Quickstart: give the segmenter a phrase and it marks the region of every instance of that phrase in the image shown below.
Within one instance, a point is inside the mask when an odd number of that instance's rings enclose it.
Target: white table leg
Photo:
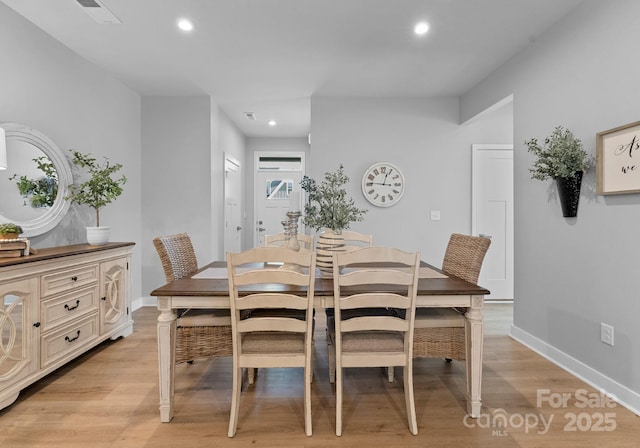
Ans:
[[[157,307],[160,312],[157,325],[158,341],[159,383],[160,402],[159,406],[161,422],[170,422],[173,416],[174,392],[175,359],[176,313],[171,307],[171,300],[167,297],[158,297],[157,302]]]
[[[473,296],[471,302],[471,306],[467,311],[465,315],[466,337],[465,347],[466,351],[466,368],[467,390],[467,412],[471,417],[476,418],[480,417],[481,407],[481,393],[482,371],[483,349],[483,317],[482,310],[484,302],[484,296]]]

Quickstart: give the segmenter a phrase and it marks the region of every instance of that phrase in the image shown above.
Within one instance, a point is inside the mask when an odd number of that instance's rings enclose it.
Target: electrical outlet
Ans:
[[[614,327],[610,325],[604,324],[606,323],[601,323],[601,341],[604,343],[609,345],[614,346]]]

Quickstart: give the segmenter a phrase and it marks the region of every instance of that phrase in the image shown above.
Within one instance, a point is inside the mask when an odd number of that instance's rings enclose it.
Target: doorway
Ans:
[[[492,242],[484,261],[478,283],[491,291],[489,298],[493,300],[513,300],[514,292],[514,264],[513,197],[513,145],[507,144],[473,144],[472,149],[472,234],[490,237]]]
[[[224,231],[224,252],[240,252],[242,248],[242,229],[241,196],[242,188],[241,169],[240,162],[231,156],[225,153],[224,182],[224,220],[225,224]]]
[[[286,220],[286,212],[292,209],[291,200],[302,201],[303,194],[292,195],[291,192],[301,192],[300,183],[305,172],[304,165],[305,152],[256,152],[255,158],[254,195],[254,208],[255,224],[254,247],[264,246],[264,236],[279,233],[283,231],[282,221]],[[304,233],[304,225],[299,221],[299,232]],[[296,208],[301,209],[302,203],[298,203]]]

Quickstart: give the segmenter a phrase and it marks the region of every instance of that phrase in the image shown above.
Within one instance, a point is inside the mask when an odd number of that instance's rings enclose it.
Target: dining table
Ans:
[[[158,353],[159,393],[160,398],[159,407],[161,422],[170,422],[173,416],[175,363],[175,346],[177,309],[230,309],[227,266],[225,261],[214,261],[202,267],[193,274],[166,284],[152,291],[151,295],[156,297],[159,313],[157,321]],[[487,289],[449,274],[425,262],[421,262],[416,301],[416,308],[448,308],[452,307],[465,309],[466,392],[467,412],[472,419],[480,416],[483,351],[483,313],[484,297],[490,293]],[[333,298],[334,290],[332,277],[317,270],[314,288],[314,307],[321,310],[333,307]]]

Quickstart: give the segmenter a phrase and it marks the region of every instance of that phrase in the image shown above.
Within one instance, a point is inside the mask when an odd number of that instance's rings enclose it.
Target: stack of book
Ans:
[[[24,255],[28,255],[29,245],[27,239],[22,239],[20,240],[0,240],[0,258],[6,258],[19,257]]]

